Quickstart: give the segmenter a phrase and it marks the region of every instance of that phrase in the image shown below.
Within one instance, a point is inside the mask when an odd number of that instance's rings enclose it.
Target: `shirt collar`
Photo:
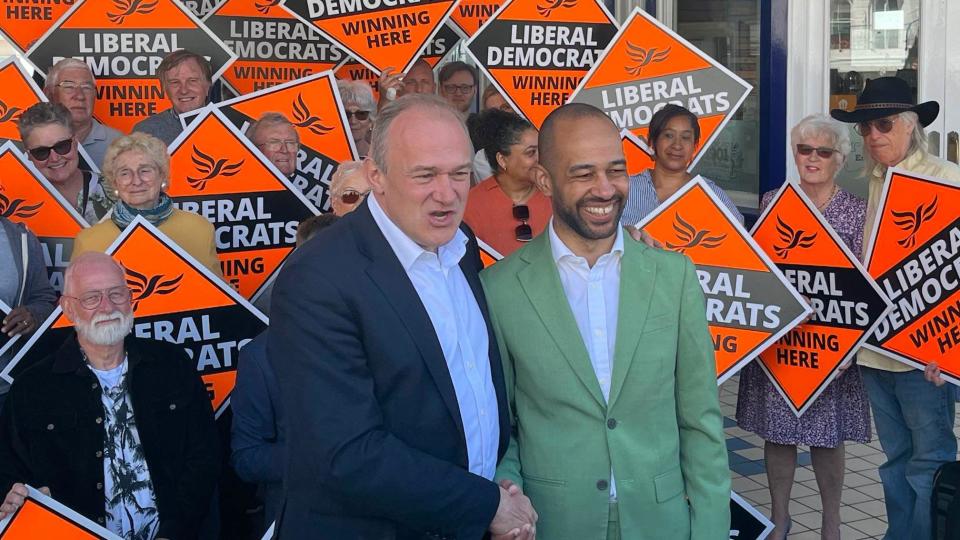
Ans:
[[[367,198],[369,209],[374,220],[390,245],[405,271],[409,271],[419,258],[433,256],[432,252],[427,251],[413,240],[405,233],[390,219],[379,205],[375,193],[371,193]],[[466,252],[466,246],[468,239],[464,232],[458,228],[454,237],[447,243],[439,247],[437,257],[442,268],[449,268],[458,264]]]
[[[106,131],[103,125],[96,120],[97,119],[92,119],[92,127],[84,143],[91,141],[102,141],[106,139]]]
[[[571,257],[575,259],[585,259],[573,253],[559,237],[555,232],[554,223],[554,218],[551,218],[548,227],[548,231],[552,254],[555,262],[559,264],[561,260],[567,257]],[[614,243],[610,251],[602,256],[601,258],[611,254],[617,254],[622,256],[624,250],[623,227],[618,226]]]

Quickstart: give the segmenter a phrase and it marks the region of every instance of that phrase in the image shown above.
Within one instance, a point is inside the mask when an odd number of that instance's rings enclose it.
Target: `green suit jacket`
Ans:
[[[509,479],[521,486],[540,515],[537,538],[545,540],[605,540],[608,521],[610,471],[616,480],[621,531],[625,539],[728,539],[730,478],[717,391],[714,352],[706,321],[703,295],[693,264],[681,254],[649,248],[626,237],[621,267],[618,321],[609,403],[605,400],[562,286],[546,231],[516,253],[481,273],[503,362],[513,430],[509,448],[498,470],[498,479]]]

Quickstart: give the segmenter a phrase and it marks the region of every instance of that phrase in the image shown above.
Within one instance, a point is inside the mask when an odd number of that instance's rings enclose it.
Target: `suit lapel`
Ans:
[[[649,310],[656,277],[656,264],[643,255],[647,247],[627,239],[624,244],[624,254],[621,261],[620,284],[618,303],[618,318],[609,404],[613,405],[622,389],[626,375],[634,358]]]
[[[365,203],[354,212],[363,212],[357,221],[361,248],[371,260],[365,271],[391,305],[396,315],[408,332],[416,345],[463,440],[465,449],[466,442],[462,420],[452,380],[435,330],[424,305],[396,255],[377,225]]]
[[[553,259],[548,232],[544,232],[535,239],[529,249],[524,251],[521,256],[531,264],[519,272],[519,279],[521,286],[550,335],[575,374],[589,393],[600,405],[605,406],[605,401],[579,330],[563,289],[556,264]]]

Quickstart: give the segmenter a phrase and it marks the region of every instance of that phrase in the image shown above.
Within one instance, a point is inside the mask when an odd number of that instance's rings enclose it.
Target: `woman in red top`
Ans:
[[[468,122],[475,145],[482,149],[494,173],[471,189],[463,219],[471,228],[478,238],[505,257],[542,232],[546,227],[552,214],[551,200],[537,189],[530,170],[538,163],[537,130],[529,122],[514,114],[495,109],[488,109],[472,117]]]

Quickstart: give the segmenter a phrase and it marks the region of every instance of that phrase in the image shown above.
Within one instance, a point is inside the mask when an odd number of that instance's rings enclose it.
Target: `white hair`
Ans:
[[[362,171],[363,161],[347,161],[339,164],[331,179],[329,191],[332,197],[338,197],[341,193],[344,184],[347,178],[351,177],[354,172]]]
[[[791,147],[796,153],[796,146],[805,140],[825,136],[831,141],[832,147],[838,151],[834,158],[841,167],[851,151],[852,147],[848,126],[833,119],[823,114],[814,114],[804,118],[792,128],[790,133]]]
[[[916,112],[912,111],[905,111],[897,114],[897,121],[901,121],[908,122],[911,126],[910,144],[906,155],[908,156],[918,152],[924,159],[928,153],[928,149],[927,136]],[[869,178],[878,164],[872,157],[868,151],[864,151],[864,165],[863,174]],[[883,174],[885,174],[884,168]]]
[[[60,75],[62,71],[72,68],[77,68],[86,70],[90,74],[92,81],[96,82],[94,75],[88,64],[75,58],[63,58],[51,67],[46,79],[44,86],[44,91],[49,97],[60,81]]]

